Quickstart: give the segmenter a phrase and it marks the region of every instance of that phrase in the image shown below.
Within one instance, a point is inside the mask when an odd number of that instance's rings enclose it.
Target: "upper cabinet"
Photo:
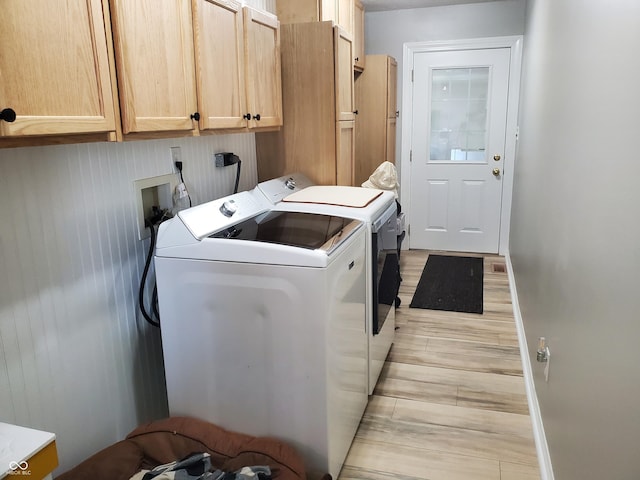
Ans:
[[[337,4],[336,0],[320,0],[319,4],[320,6],[320,13],[318,21],[332,21],[336,22],[338,18]],[[277,0],[277,3],[280,3],[280,0]]]
[[[197,108],[191,4],[187,1],[163,0],[110,0],[122,122],[123,133],[196,130],[199,116]]]
[[[352,62],[353,68],[358,71],[362,71],[364,67],[364,8],[360,0],[276,0],[276,6],[278,18],[282,24],[306,23],[311,22],[331,21],[343,29],[349,37],[353,38]]]
[[[366,59],[365,55],[364,38],[365,37],[364,32],[365,24],[364,16],[365,12],[363,4],[360,0],[355,0],[354,5],[354,32],[353,36],[354,60],[354,69],[357,71],[363,71],[365,67],[365,61]]]
[[[161,0],[110,0],[114,25],[114,37],[122,117],[123,133],[212,130],[234,130],[276,127],[282,125],[279,41],[279,23],[275,16],[244,7],[236,0],[195,0],[189,1]]]
[[[278,129],[282,124],[282,98],[280,61],[280,27],[277,16],[246,7],[238,0],[43,0],[2,0],[0,11],[0,125],[0,147],[87,141],[166,137],[220,131],[235,132]]]
[[[282,97],[280,51],[280,34],[279,23],[276,17],[244,6],[244,20],[245,34],[247,102],[249,121],[248,128],[277,127],[282,125]]]
[[[245,82],[243,14],[240,2],[213,0],[198,0],[193,2],[193,9],[196,67],[196,80],[198,96],[199,127],[203,130],[212,129],[240,129],[247,126],[247,114]]]
[[[337,18],[336,23],[342,28],[351,36],[353,36],[354,28],[354,0],[337,0]]]
[[[0,122],[0,146],[7,146],[6,140],[17,137],[104,133],[103,139],[115,139],[114,94],[110,70],[108,36],[109,13],[100,0],[2,0],[0,11],[0,109],[3,113]]]

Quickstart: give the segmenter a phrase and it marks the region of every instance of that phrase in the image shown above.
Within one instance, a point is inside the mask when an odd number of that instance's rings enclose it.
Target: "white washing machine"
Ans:
[[[241,193],[182,211],[174,218],[162,224],[159,230],[155,257],[166,380],[170,414],[191,416],[207,420],[226,428],[253,435],[277,437],[288,442],[303,455],[309,471],[326,472],[337,478],[367,403],[367,340],[365,324],[366,276],[366,227],[359,221],[330,215],[275,211],[248,192]]]
[[[400,280],[398,265],[397,240],[397,206],[393,192],[357,187],[327,186],[316,186],[303,174],[295,173],[260,183],[252,193],[256,198],[265,198],[275,211],[292,211],[327,214],[357,219],[365,223],[367,231],[366,245],[367,269],[367,294],[366,307],[368,350],[368,394],[372,394],[393,341],[395,332],[395,301]]]

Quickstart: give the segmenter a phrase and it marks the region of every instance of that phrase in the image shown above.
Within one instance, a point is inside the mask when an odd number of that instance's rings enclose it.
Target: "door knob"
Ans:
[[[497,154],[493,156],[494,161],[499,161],[501,160],[501,156]]]
[[[493,175],[497,177],[500,175],[500,169],[498,168],[494,168],[492,171]]]

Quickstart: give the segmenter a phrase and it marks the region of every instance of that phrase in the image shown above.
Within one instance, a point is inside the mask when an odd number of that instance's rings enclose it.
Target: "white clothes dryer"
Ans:
[[[368,352],[368,394],[372,394],[393,341],[395,333],[395,301],[400,281],[398,263],[397,238],[397,207],[394,194],[389,191],[357,187],[329,186],[316,186],[302,174],[296,173],[260,183],[252,193],[258,198],[263,198],[273,205],[272,209],[278,211],[292,211],[333,215],[356,219],[364,222],[367,230],[366,245],[367,269],[367,296],[366,305]]]

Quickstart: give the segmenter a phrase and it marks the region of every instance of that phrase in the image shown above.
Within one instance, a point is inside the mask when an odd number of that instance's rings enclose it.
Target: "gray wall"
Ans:
[[[402,109],[403,69],[403,47],[405,43],[517,35],[522,35],[524,31],[525,0],[505,0],[492,2],[447,6],[365,13],[365,45],[367,54],[389,54],[398,61],[398,93],[397,102],[398,108]],[[402,114],[397,123],[396,165],[399,171],[402,133]]]
[[[640,158],[635,148],[640,132],[640,63],[637,51],[640,44],[640,3],[636,1],[529,0],[527,5],[519,151],[517,161],[512,215],[511,254],[541,411],[556,478],[560,480],[617,479],[640,479],[640,346],[640,224]],[[541,365],[534,362],[537,336],[547,336],[552,354],[549,383],[544,382]]]
[[[257,180],[254,134],[238,134],[164,140],[5,149],[0,149],[0,421],[56,433],[60,465],[57,473],[66,470],[98,450],[121,439],[138,424],[168,415],[159,331],[147,325],[137,310],[137,290],[149,242],[138,240],[133,180],[172,173],[170,146],[182,146],[185,182],[196,204],[232,193],[235,179],[235,168],[216,169],[211,157],[214,152],[233,151],[243,160],[239,190],[253,188]],[[250,5],[274,11],[274,0],[250,0]]]

